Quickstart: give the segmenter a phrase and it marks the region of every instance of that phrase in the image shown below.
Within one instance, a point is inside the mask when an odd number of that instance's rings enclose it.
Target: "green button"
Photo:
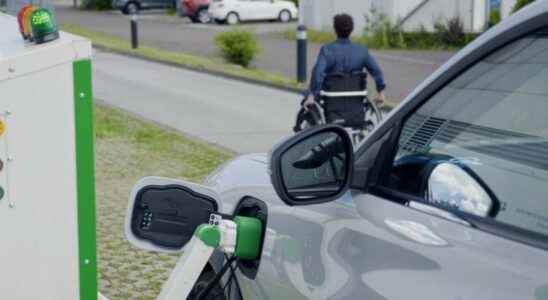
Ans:
[[[5,194],[5,192],[3,188],[1,186],[0,189],[0,200],[2,200]]]

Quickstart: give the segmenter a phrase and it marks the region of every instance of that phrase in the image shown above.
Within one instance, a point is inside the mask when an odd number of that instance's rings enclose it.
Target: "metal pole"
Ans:
[[[138,48],[138,29],[137,14],[133,14],[131,17],[131,22],[130,20],[131,28],[131,42],[133,50]]]
[[[296,41],[297,39],[297,78],[298,82],[303,83],[307,81],[307,34],[305,25],[302,24],[297,27]]]

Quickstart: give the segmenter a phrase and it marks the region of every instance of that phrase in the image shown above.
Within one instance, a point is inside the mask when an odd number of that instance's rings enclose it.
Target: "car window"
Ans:
[[[508,45],[480,61],[438,92],[406,120],[399,138],[398,147],[389,177],[384,183],[388,188],[420,197],[434,205],[460,210],[482,216],[490,216],[498,221],[543,234],[548,236],[548,36],[537,32]]]

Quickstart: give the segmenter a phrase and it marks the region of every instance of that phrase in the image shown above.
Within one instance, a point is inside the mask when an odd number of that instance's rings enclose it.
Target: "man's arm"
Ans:
[[[367,51],[364,64],[369,74],[374,78],[376,85],[377,90],[378,92],[382,92],[386,87],[386,86],[383,73],[373,56],[370,55],[369,51]]]
[[[322,47],[319,54],[315,65],[312,72],[309,89],[304,95],[306,100],[303,104],[305,108],[310,105],[314,103],[315,98],[319,97],[319,96],[323,82],[326,76],[326,72],[328,65],[327,50],[323,47]],[[309,97],[312,93],[312,99]]]
[[[327,51],[325,47],[322,47],[318,56],[317,61],[314,67],[310,84],[310,91],[315,97],[319,96],[323,82],[326,76],[326,71],[328,66]]]
[[[372,57],[367,49],[366,55],[364,64],[369,74],[374,78],[378,94],[377,101],[379,106],[383,105],[386,99],[385,98],[384,89],[385,91],[386,86],[383,73],[380,67],[377,63],[373,56]]]

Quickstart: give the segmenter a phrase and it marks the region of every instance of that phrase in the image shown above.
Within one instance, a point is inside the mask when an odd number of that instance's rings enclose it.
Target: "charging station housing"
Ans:
[[[16,18],[0,13],[0,121],[3,128],[0,132],[0,196],[0,233],[2,247],[0,251],[0,288],[3,299],[36,299],[55,300],[64,299],[97,300],[97,288],[94,170],[91,69],[91,44],[88,40],[65,33],[57,40],[39,45],[24,42],[19,31]]]

